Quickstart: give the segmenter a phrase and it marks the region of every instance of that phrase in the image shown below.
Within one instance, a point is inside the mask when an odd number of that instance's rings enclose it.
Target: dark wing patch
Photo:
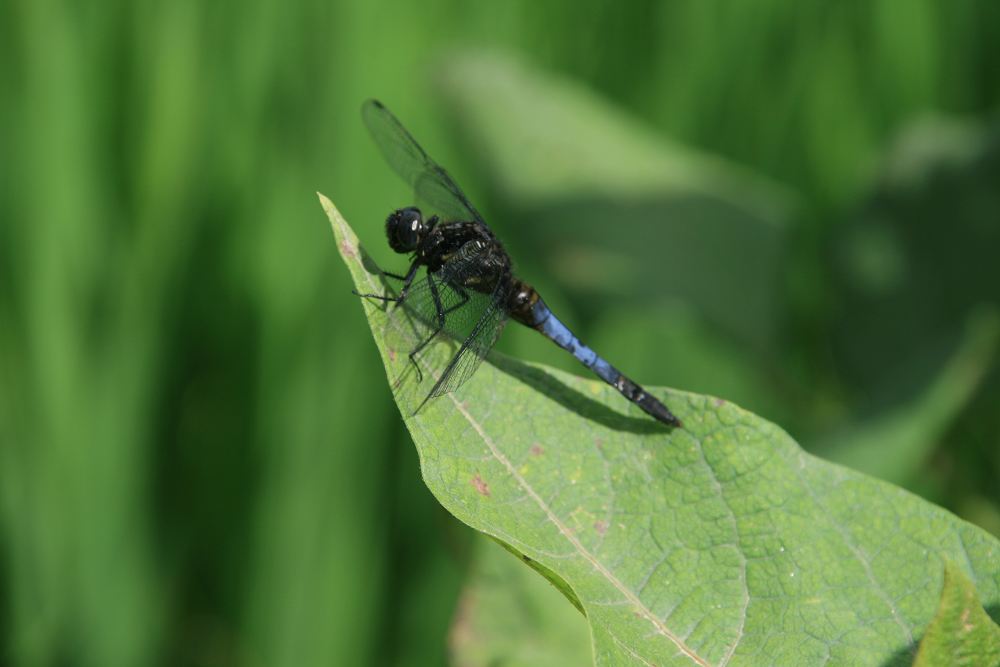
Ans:
[[[426,214],[438,214],[444,222],[463,221],[482,221],[481,216],[462,191],[446,171],[430,158],[393,114],[377,100],[367,100],[362,107],[363,120],[388,164],[400,177],[414,189],[418,205],[422,205]]]

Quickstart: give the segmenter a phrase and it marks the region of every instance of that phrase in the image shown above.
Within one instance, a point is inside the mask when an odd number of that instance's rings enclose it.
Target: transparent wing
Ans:
[[[475,330],[463,343],[428,394],[428,399],[455,391],[471,377],[495,344],[506,321],[506,311],[495,302],[492,306],[482,314]]]
[[[491,293],[477,292],[465,286],[484,270],[480,255],[470,254],[449,262],[437,272],[427,274],[412,285],[405,300],[392,315],[386,335],[391,348],[408,353],[414,352],[419,371],[404,367],[402,372],[427,377],[420,385],[424,388],[415,409],[431,398],[453,391],[470,378],[494,345],[506,321],[505,296],[500,285]]]
[[[394,329],[394,336],[398,343],[395,348],[407,353],[417,350],[426,341],[422,348],[429,348],[434,341],[431,337],[458,346],[472,335],[483,316],[493,307],[492,295],[476,292],[442,280],[440,273],[427,273],[413,283],[404,302],[393,309],[390,319]],[[443,370],[445,363],[437,361],[431,371]],[[422,355],[429,364],[430,353]]]
[[[463,221],[483,221],[478,212],[447,172],[430,158],[398,120],[386,107],[376,100],[369,99],[362,106],[363,119],[384,158],[396,173],[413,188],[419,205],[424,206],[426,213],[439,215],[444,222]]]

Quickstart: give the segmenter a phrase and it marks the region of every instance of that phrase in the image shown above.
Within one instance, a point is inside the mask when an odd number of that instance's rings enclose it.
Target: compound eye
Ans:
[[[412,252],[417,247],[424,229],[421,212],[417,208],[411,207],[394,211],[386,221],[386,231],[390,246],[398,253]]]
[[[406,228],[413,234],[416,235],[422,224],[422,216],[419,210],[414,208],[401,210],[401,221]]]

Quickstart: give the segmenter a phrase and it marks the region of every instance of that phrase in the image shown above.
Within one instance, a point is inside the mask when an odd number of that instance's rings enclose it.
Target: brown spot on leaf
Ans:
[[[720,407],[724,406],[727,402],[723,399],[719,398],[713,398],[713,405],[716,407]]]
[[[348,240],[343,240],[340,246],[341,253],[346,257],[353,259],[357,257],[356,249]]]
[[[478,493],[486,497],[490,496],[489,486],[481,477],[478,473],[471,480]]]
[[[539,456],[544,453],[544,449],[540,444],[534,443],[531,447],[529,451],[532,456]]]
[[[599,449],[603,449],[603,439],[599,437],[596,437],[594,441],[595,446]]]
[[[608,522],[601,520],[599,520],[594,523],[595,530],[602,536],[605,535],[608,528]]]

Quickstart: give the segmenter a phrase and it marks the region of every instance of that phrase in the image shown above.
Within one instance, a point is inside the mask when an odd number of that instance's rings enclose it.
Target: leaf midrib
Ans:
[[[452,393],[446,394],[458,411],[474,429],[489,449],[493,458],[503,466],[517,483],[533,500],[579,555],[589,562],[595,569],[602,576],[630,602],[643,618],[650,622],[658,632],[672,642],[684,655],[697,664],[706,667],[711,667],[711,663],[699,655],[671,630],[620,580],[594,555],[590,553],[533,488],[518,472],[485,431],[482,426]],[[349,247],[340,249],[353,262],[357,261],[359,245],[350,243],[350,238],[354,235],[345,226],[340,214],[331,204],[328,209],[327,201],[323,202],[325,209],[336,211],[335,218],[340,229],[338,235],[348,243]],[[371,289],[376,289],[380,286],[371,278],[372,274],[365,269],[365,280]],[[616,643],[621,643],[608,628],[604,629],[615,638]]]
[[[674,643],[681,652],[697,664],[709,667],[710,663],[700,656],[679,637],[675,634],[622,582],[595,556],[589,552],[573,533],[552,510],[536,491],[517,471],[506,456],[498,449],[492,439],[474,417],[452,393],[447,395],[456,408],[474,429],[489,449],[493,458],[501,464],[516,482],[534,501],[560,533],[571,545],[577,553],[591,564],[597,572],[622,594],[636,609],[647,620],[664,636]]]

